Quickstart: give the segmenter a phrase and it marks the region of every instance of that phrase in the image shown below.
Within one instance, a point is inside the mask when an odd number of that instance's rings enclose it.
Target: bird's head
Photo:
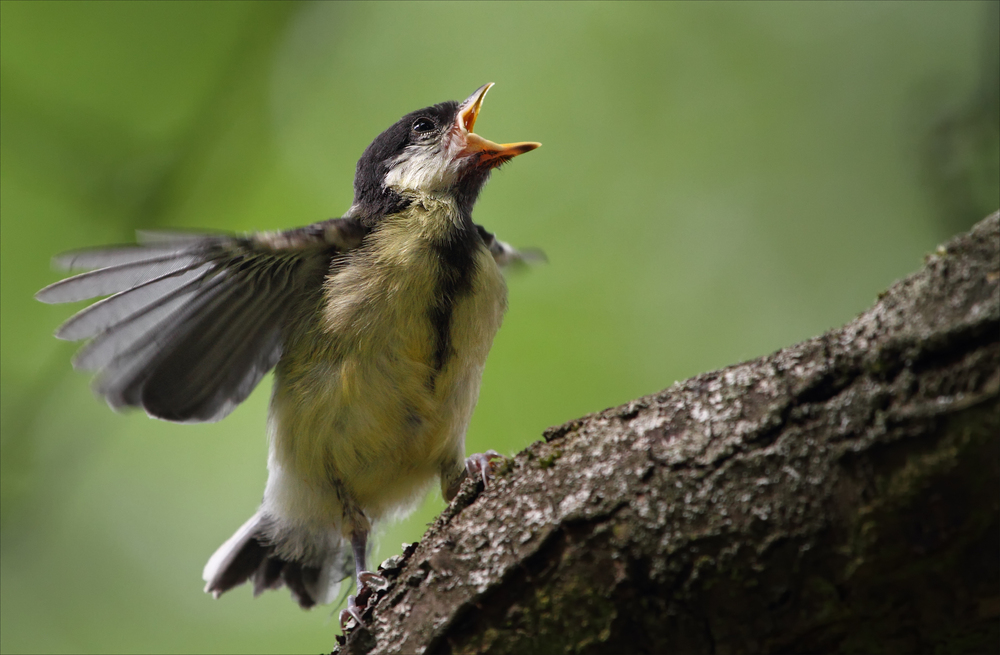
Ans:
[[[354,208],[365,216],[373,218],[390,213],[394,207],[404,203],[405,198],[425,194],[453,196],[462,210],[469,212],[491,171],[518,155],[540,147],[538,142],[497,144],[472,132],[484,99],[493,82],[479,88],[463,102],[449,101],[409,113],[377,137],[366,149],[356,167]]]

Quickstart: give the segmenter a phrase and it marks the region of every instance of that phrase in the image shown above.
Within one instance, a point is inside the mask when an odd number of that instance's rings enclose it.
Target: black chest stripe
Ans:
[[[432,361],[435,371],[429,381],[429,386],[433,389],[437,372],[443,370],[450,357],[455,354],[452,345],[451,332],[454,309],[458,301],[472,291],[475,272],[475,250],[480,239],[471,223],[468,228],[461,228],[452,234],[451,238],[434,245],[439,259],[439,273],[436,285],[435,301],[428,310],[428,317],[433,328],[435,341]]]

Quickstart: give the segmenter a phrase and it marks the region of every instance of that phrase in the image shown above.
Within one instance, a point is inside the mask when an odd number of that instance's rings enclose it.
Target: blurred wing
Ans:
[[[519,250],[504,242],[497,239],[495,235],[489,232],[480,225],[476,225],[479,234],[496,262],[501,268],[548,262],[544,252],[539,249],[531,248]]]
[[[244,400],[282,355],[282,331],[289,317],[306,302],[318,302],[322,284],[332,262],[360,244],[365,229],[349,219],[336,219],[289,231],[243,236],[200,234],[140,234],[140,245],[66,253],[56,259],[56,265],[68,269],[96,269],[50,285],[35,295],[41,302],[58,303],[110,296],[73,315],[55,334],[66,340],[91,339],[74,357],[74,367],[98,371],[95,386],[113,408],[142,407],[149,415],[166,420],[186,422],[217,421],[225,416]]]

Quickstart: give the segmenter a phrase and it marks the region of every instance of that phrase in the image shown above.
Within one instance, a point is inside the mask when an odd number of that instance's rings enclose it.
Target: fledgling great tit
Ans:
[[[446,102],[409,113],[372,141],[357,164],[353,204],[344,216],[292,230],[245,235],[139,234],[139,245],[66,253],[55,260],[61,268],[90,270],[42,289],[36,298],[49,304],[109,296],[74,315],[55,334],[63,340],[90,339],[74,358],[75,367],[97,371],[95,387],[113,408],[140,407],[151,417],[180,422],[217,421],[233,410],[273,366],[275,374],[269,417],[268,479],[260,509],[213,554],[204,569],[205,589],[216,596],[251,579],[255,594],[286,585],[303,609],[332,601],[353,564],[358,587],[382,581],[366,567],[367,539],[374,521],[412,509],[436,477],[448,501],[468,474],[488,478],[495,452],[464,458],[464,438],[478,394],[485,360],[506,308],[506,286],[499,267],[526,257],[472,221],[472,208],[493,168],[541,145],[533,142],[495,144],[472,132],[490,83],[462,102]],[[340,622],[362,618],[354,596],[350,596]]]

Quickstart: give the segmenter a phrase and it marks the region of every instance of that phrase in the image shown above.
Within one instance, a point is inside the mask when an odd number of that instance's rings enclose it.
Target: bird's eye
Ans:
[[[429,132],[435,129],[435,125],[430,119],[423,117],[416,119],[412,125],[412,131],[419,133],[424,133]]]

